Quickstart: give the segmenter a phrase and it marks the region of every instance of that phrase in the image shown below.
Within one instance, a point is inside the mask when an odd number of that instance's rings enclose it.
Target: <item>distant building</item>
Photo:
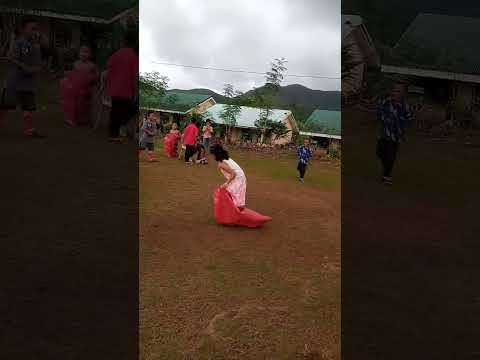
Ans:
[[[321,144],[326,145],[330,144],[331,142],[340,143],[341,139],[341,111],[336,111],[322,110],[316,109],[305,122],[304,131],[300,131],[300,135],[312,137]]]
[[[348,80],[342,81],[342,96],[347,96],[358,93],[366,84],[366,78],[367,70],[372,67],[380,68],[380,59],[374,44],[361,17],[356,15],[342,15],[342,24],[341,29],[342,43],[342,47],[345,47],[350,52],[353,62],[357,64],[352,71],[352,75]]]
[[[461,17],[431,14],[419,14],[410,25],[382,64],[382,72],[404,76],[413,84],[425,89],[425,99],[444,106],[451,105],[457,118],[464,116],[474,117],[480,105],[480,53],[476,44],[480,36],[480,19],[476,18]],[[448,111],[443,112],[448,117]]]
[[[243,106],[241,108],[241,112],[237,118],[236,123],[231,134],[231,141],[236,142],[240,140],[250,141],[252,143],[258,143],[260,139],[259,131],[255,124],[260,115],[261,109]],[[293,131],[297,130],[297,125],[294,116],[290,110],[273,109],[271,114],[270,119],[277,122],[283,122],[289,131],[284,137],[267,139],[267,141],[273,144],[278,145],[288,144],[292,141]],[[225,125],[224,121],[220,116],[226,104],[217,104],[207,110],[205,117],[209,118],[216,124]]]
[[[174,121],[178,121],[189,114],[195,113],[202,114],[216,104],[216,103],[212,96],[208,95],[183,92],[169,91],[165,96],[161,97],[152,96],[152,97],[141,96],[140,101],[140,108],[143,110],[150,110],[160,112],[161,119],[166,123]]]

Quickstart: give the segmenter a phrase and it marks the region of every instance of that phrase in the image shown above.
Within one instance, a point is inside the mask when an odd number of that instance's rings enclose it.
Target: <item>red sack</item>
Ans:
[[[87,124],[89,115],[90,103],[90,85],[92,81],[92,75],[86,71],[78,70],[73,70],[65,78],[60,81],[60,91],[62,107],[67,121],[72,125]]]
[[[73,126],[76,122],[75,108],[76,108],[75,102],[75,98],[73,85],[68,78],[65,78],[60,81],[60,94],[62,109],[64,113],[66,121]]]
[[[178,156],[177,152],[179,136],[176,134],[169,134],[165,136],[164,141],[164,151],[167,156],[176,158]]]
[[[262,215],[250,209],[245,208],[241,209],[235,206],[231,195],[225,188],[220,188],[214,191],[214,212],[216,223],[224,225],[238,225],[253,228],[261,227],[266,223],[272,220],[271,217]]]

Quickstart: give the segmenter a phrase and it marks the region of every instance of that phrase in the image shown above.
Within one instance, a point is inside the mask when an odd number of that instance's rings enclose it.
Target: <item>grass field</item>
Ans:
[[[247,206],[274,218],[262,229],[233,228],[216,225],[213,217],[212,192],[223,180],[214,163],[188,167],[181,161],[160,156],[158,164],[140,160],[140,340],[141,359],[162,359],[340,359],[340,170],[338,164],[316,159],[308,170],[305,186],[297,181],[294,156],[258,154],[236,150],[231,155],[244,169],[248,179]]]
[[[45,139],[29,139],[23,136],[22,113],[10,113],[0,128],[0,161],[2,165],[0,180],[2,191],[0,211],[2,220],[0,233],[2,261],[2,288],[0,292],[2,321],[8,328],[0,337],[0,344],[5,353],[4,358],[79,358],[132,359],[138,348],[135,335],[138,324],[136,319],[137,275],[133,269],[138,268],[138,217],[137,213],[138,183],[136,144],[122,146],[107,142],[108,131],[104,127],[95,132],[87,128],[70,129],[64,126],[58,99],[58,81],[45,74],[41,79],[42,89],[39,93],[38,108],[33,121],[39,130],[49,136]]]
[[[429,358],[465,358],[454,353],[443,353],[441,344],[449,344],[460,352],[466,351],[468,332],[478,311],[478,297],[474,296],[471,285],[475,281],[472,270],[479,267],[475,256],[480,228],[478,220],[478,196],[480,144],[478,134],[468,137],[460,132],[454,136],[441,138],[419,134],[410,129],[408,142],[401,145],[394,171],[394,183],[391,188],[379,184],[379,169],[375,155],[375,114],[352,110],[342,112],[342,295],[342,327],[349,334],[342,343],[342,355],[348,358],[411,358],[413,354],[428,353]]]

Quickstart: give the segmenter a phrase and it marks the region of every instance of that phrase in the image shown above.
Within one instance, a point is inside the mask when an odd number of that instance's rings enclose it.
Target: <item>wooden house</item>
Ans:
[[[332,143],[341,143],[341,111],[335,111],[323,110],[315,109],[305,123],[304,130],[300,131],[300,135],[311,137],[321,145],[326,146]]]
[[[480,50],[475,44],[480,36],[480,18],[473,18],[422,13],[418,15],[406,30],[382,65],[382,72],[404,77],[413,85],[421,87],[425,90],[426,111],[435,104],[444,108],[442,117],[448,117],[450,113],[458,121],[462,119],[469,119],[474,121],[479,118],[480,110]],[[446,111],[447,107],[451,108],[452,112]],[[436,119],[439,121],[448,119]]]
[[[212,96],[203,94],[198,94],[186,92],[168,91],[166,95],[162,96],[146,96],[141,94],[140,99],[140,109],[145,111],[148,110],[155,111],[159,113],[163,123],[169,123],[173,121],[177,122],[186,116],[193,113],[202,114],[216,104],[216,103]]]
[[[82,42],[87,42],[94,47],[95,60],[100,66],[104,65],[111,52],[119,45],[121,33],[118,29],[129,25],[136,25],[138,21],[138,11],[135,0],[120,0],[116,1],[100,0],[67,1],[53,0],[1,0],[0,5],[0,51],[4,52],[12,40],[14,31],[24,15],[35,18],[38,22],[41,33],[45,36],[44,43],[52,52],[53,61],[58,68],[66,68],[72,60],[71,57],[76,57],[78,49]]]
[[[241,141],[247,141],[253,143],[258,143],[260,139],[258,128],[255,125],[256,120],[259,119],[261,109],[257,108],[242,106],[241,111],[236,119],[236,123],[230,133],[230,141],[235,143]],[[276,109],[272,109],[270,119],[277,122],[283,122],[288,130],[291,130],[284,136],[276,138],[274,134],[272,138],[266,140],[272,144],[277,145],[282,145],[290,143],[293,137],[293,131],[297,131],[297,125],[292,112],[288,110]],[[223,133],[225,127],[225,123],[221,116],[222,111],[226,105],[224,104],[216,104],[204,113],[204,118],[209,118],[216,124],[220,125]]]
[[[366,84],[366,75],[369,68],[380,68],[380,59],[374,44],[361,17],[354,15],[342,15],[341,35],[342,37],[342,47],[349,52],[352,62],[357,65],[352,69],[350,78],[342,80],[342,96],[348,96],[359,93]]]

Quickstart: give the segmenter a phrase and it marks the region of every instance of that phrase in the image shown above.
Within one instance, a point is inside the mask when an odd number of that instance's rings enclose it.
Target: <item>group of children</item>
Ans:
[[[92,60],[92,51],[90,47],[85,45],[80,47],[79,58],[74,64],[72,71],[67,72],[65,77],[61,82],[61,93],[63,109],[65,114],[65,122],[70,126],[85,125],[89,124],[96,127],[99,115],[94,110],[100,111],[99,107],[110,106],[109,133],[111,142],[121,142],[120,129],[132,120],[138,110],[138,56],[134,50],[135,40],[134,34],[126,31],[121,48],[112,54],[108,61],[106,70],[100,74],[97,66]]]
[[[71,71],[66,71],[64,77],[60,82],[61,101],[66,123],[70,126],[93,124],[95,116],[96,104],[110,105],[110,141],[121,141],[120,134],[120,128],[131,120],[137,112],[138,84],[138,56],[134,49],[137,34],[126,30],[122,47],[113,54],[108,61],[107,70],[101,74],[97,66],[93,61],[92,49],[85,45],[80,47],[78,60],[74,62]],[[38,73],[44,70],[42,55],[42,38],[37,21],[33,18],[26,17],[22,21],[15,38],[6,56],[0,58],[0,60],[8,65],[6,77],[0,95],[0,125],[7,111],[14,110],[18,107],[22,110],[25,127],[24,134],[32,138],[45,138],[33,125],[33,115],[36,110],[37,79]],[[105,98],[100,98],[104,93],[111,100],[105,104]]]
[[[184,162],[189,165],[194,164],[193,158],[196,153],[197,157],[195,163],[202,164],[208,164],[208,152],[212,149],[221,153],[217,146],[211,148],[214,132],[211,120],[208,119],[202,129],[202,135],[200,135],[200,129],[198,128],[196,119],[192,119],[190,124],[186,127],[183,134],[181,134],[177,123],[173,123],[170,132],[164,137],[164,148],[167,156],[173,158],[177,158],[179,143],[182,139],[182,149],[184,152]],[[140,127],[139,144],[140,142],[139,153],[140,156],[146,149],[148,156],[148,160],[152,162],[156,161],[154,141],[157,134],[160,121],[158,114],[153,111],[148,111]],[[305,176],[308,164],[314,153],[313,149],[308,138],[304,142],[297,150],[298,162],[297,167],[300,182],[304,183]],[[178,158],[181,158],[182,152]]]
[[[182,154],[186,164],[190,165],[194,163],[208,165],[208,151],[210,147],[214,132],[211,120],[207,120],[205,124],[202,128],[202,135],[200,135],[200,129],[198,128],[196,119],[192,119],[191,123],[187,126],[182,135],[176,122],[172,123],[171,131],[164,137],[164,146],[165,154],[171,158],[182,158]],[[155,137],[158,133],[158,129],[160,121],[158,114],[153,111],[148,111],[145,116],[142,123],[139,124],[139,156],[147,149],[148,160],[153,162],[157,160],[155,154],[154,141]],[[193,157],[197,155],[195,163]]]

